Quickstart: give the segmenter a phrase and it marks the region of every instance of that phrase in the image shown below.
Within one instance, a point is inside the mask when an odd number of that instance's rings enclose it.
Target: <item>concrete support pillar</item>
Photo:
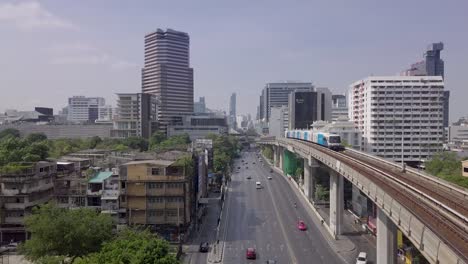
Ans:
[[[379,208],[377,210],[377,264],[395,264],[397,259],[396,257],[397,243],[397,230],[396,226],[387,215],[384,214],[386,213]]]
[[[279,159],[279,167],[282,171],[283,169],[283,159],[284,153],[283,153],[284,151],[282,147],[278,147]]]
[[[278,167],[278,147],[276,146],[272,146],[273,152],[273,165],[274,167]]]
[[[308,160],[304,159],[304,182],[303,187],[304,193],[308,199],[309,198],[310,198],[310,185],[312,175],[311,174],[311,168],[308,163]]]
[[[343,219],[344,204],[343,183],[343,177],[335,171],[331,171],[330,174],[330,221],[329,225],[331,230],[335,237],[335,238],[342,233]]]

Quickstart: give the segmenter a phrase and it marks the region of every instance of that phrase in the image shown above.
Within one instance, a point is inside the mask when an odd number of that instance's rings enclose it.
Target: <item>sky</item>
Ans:
[[[53,107],[56,112],[67,105],[67,98],[76,95],[105,97],[108,104],[115,105],[116,92],[141,92],[141,68],[143,64],[143,47],[144,35],[159,28],[171,28],[189,33],[191,39],[190,52],[191,65],[194,69],[194,97],[205,96],[208,108],[227,110],[230,93],[237,92],[237,113],[255,116],[260,93],[266,83],[280,81],[309,81],[320,87],[328,87],[333,93],[344,93],[351,83],[371,75],[395,75],[421,59],[428,43],[443,41],[445,46],[442,56],[445,62],[445,88],[451,91],[449,118],[453,121],[468,114],[465,101],[468,97],[468,15],[468,1],[464,0],[403,0],[381,1],[370,0],[284,1],[243,0],[227,1],[211,0],[173,1],[67,0],[0,0],[0,112],[6,109],[33,110],[34,106]]]

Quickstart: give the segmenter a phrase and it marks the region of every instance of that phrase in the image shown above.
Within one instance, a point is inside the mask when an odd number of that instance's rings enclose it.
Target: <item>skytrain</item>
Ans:
[[[318,144],[333,150],[337,151],[341,151],[345,149],[341,142],[341,136],[333,133],[320,132],[309,130],[288,130],[284,132],[286,138],[292,138],[307,141]]]

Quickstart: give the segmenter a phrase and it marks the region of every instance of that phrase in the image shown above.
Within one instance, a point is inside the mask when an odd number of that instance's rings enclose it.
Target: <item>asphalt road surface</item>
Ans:
[[[296,264],[315,263],[344,263],[332,249],[325,239],[314,225],[312,220],[298,201],[286,178],[274,172],[270,173],[269,164],[260,162],[256,152],[243,152],[241,158],[236,160],[228,197],[226,201],[226,227],[220,239],[226,241],[224,247],[223,263],[263,263],[267,260],[274,260],[278,263]],[[257,250],[257,260],[246,260],[246,250],[249,246]],[[296,223],[302,219],[308,227],[307,231],[299,231]],[[256,189],[256,181],[260,181],[263,188]],[[242,159],[249,164],[242,164]],[[296,201],[297,208],[293,207]],[[247,179],[248,175],[252,179]],[[272,179],[268,180],[269,175]]]

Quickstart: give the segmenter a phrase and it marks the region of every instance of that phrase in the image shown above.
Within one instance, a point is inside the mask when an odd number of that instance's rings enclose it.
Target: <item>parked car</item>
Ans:
[[[209,250],[209,243],[207,242],[202,242],[199,247],[199,252],[208,252]]]
[[[367,253],[365,252],[360,252],[357,258],[356,259],[356,264],[367,264]]]
[[[246,258],[249,259],[256,259],[256,252],[254,248],[247,248],[246,253]]]
[[[300,220],[299,222],[298,220],[297,227],[298,229],[302,231],[303,231],[307,230],[307,228],[304,222],[305,221]]]

